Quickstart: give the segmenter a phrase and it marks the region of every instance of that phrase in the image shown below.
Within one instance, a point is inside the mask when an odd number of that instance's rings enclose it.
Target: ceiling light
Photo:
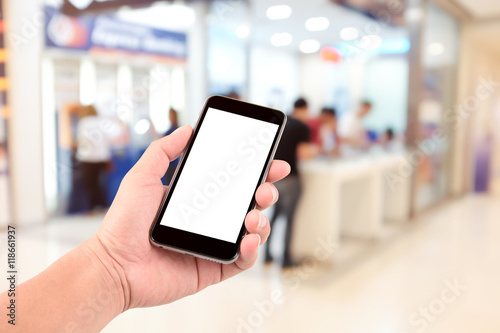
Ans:
[[[350,41],[354,40],[358,38],[359,33],[357,29],[352,27],[345,27],[347,28],[343,28],[340,32],[340,38],[346,41]]]
[[[236,30],[236,35],[240,38],[244,38],[248,37],[250,33],[250,29],[249,27],[245,25],[240,25]]]
[[[268,18],[274,20],[284,19],[290,17],[292,12],[292,10],[289,6],[285,5],[275,5],[277,6],[272,6],[268,8],[266,13]]]
[[[420,8],[416,7],[409,7],[411,8],[407,8],[404,14],[405,18],[407,22],[418,22],[422,20],[424,15],[424,11]]]
[[[317,17],[315,18],[311,18],[307,20],[305,25],[307,30],[312,31],[321,31],[326,30],[329,26],[329,20],[325,17]]]
[[[301,42],[299,47],[301,52],[306,53],[313,53],[317,52],[320,48],[320,44],[317,40],[313,40],[311,39],[309,40],[305,40]]]
[[[285,46],[289,45],[292,41],[292,36],[288,33],[276,33],[272,35],[271,40],[271,44],[276,47]]]
[[[428,54],[435,56],[443,54],[445,49],[442,43],[435,42],[433,43],[432,43],[427,46],[427,50]]]
[[[366,35],[361,38],[360,43],[360,47],[366,50],[372,50],[376,49],[382,45],[382,38],[376,35]]]

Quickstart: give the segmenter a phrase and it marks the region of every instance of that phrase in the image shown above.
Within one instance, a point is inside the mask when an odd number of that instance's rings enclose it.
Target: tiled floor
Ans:
[[[149,309],[132,310],[120,316],[107,326],[104,332],[293,332],[371,332],[375,333],[460,332],[500,333],[500,197],[482,196],[469,196],[440,206],[414,221],[406,231],[376,245],[370,245],[369,250],[334,269],[316,260],[294,270],[282,271],[276,266],[264,266],[259,263],[255,268],[236,278],[170,305]],[[34,275],[71,248],[91,235],[99,227],[100,217],[55,220],[44,228],[33,228],[19,231],[20,279],[24,280]],[[280,292],[284,295],[279,303],[271,295]],[[0,257],[6,257],[2,246]],[[2,281],[2,290],[7,285]]]

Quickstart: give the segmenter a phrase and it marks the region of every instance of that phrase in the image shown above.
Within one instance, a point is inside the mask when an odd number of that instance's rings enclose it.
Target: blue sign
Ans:
[[[187,49],[186,34],[157,29],[132,23],[125,22],[111,16],[98,16],[94,17],[84,16],[78,17],[66,16],[53,7],[45,7],[46,18],[45,35],[46,47],[87,51],[98,49],[103,50],[115,50],[152,55],[156,55],[185,60],[187,56]]]

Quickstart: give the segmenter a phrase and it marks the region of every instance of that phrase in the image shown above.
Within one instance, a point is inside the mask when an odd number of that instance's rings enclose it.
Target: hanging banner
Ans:
[[[152,28],[134,23],[125,22],[108,15],[71,17],[60,13],[58,9],[51,7],[45,7],[46,18],[45,35],[45,45],[50,48],[54,48],[85,51],[90,52],[94,50],[103,51],[120,51],[139,54],[154,55],[183,60],[187,59],[187,42],[186,34]]]

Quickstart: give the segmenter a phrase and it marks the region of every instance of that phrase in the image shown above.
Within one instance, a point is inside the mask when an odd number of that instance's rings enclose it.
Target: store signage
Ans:
[[[186,59],[187,55],[186,34],[152,28],[134,23],[125,22],[111,16],[103,15],[93,17],[89,16],[73,17],[62,14],[54,7],[45,7],[46,16],[45,33],[46,46],[52,48],[67,49],[85,51],[91,51],[95,49],[114,51],[119,51],[162,56],[179,59]]]

